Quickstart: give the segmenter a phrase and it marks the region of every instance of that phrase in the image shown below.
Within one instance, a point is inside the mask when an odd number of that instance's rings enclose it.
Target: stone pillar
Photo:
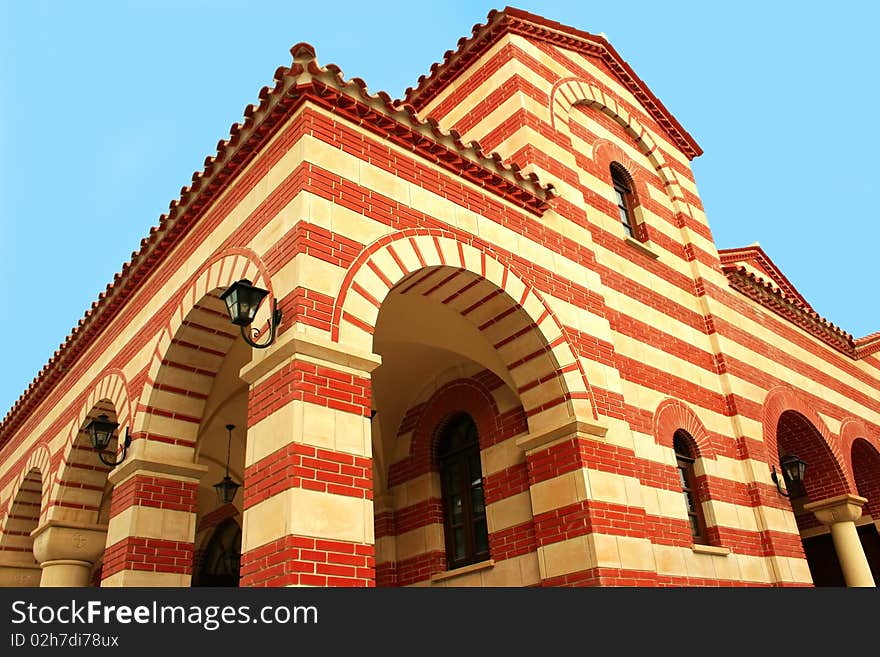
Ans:
[[[40,581],[40,587],[89,587],[92,568],[104,549],[107,527],[102,525],[86,525],[50,520],[32,532],[34,554],[42,570]]]
[[[329,341],[289,329],[270,350],[254,355],[254,360],[242,369],[239,376],[250,384],[245,478],[241,574],[241,586],[375,586],[374,516],[373,512],[370,373],[380,362],[378,355],[361,354]]]
[[[532,432],[516,440],[516,444],[525,451],[538,552],[540,576],[544,586],[581,586],[600,585],[600,566],[620,568],[619,560],[608,561],[609,551],[597,546],[589,503],[591,495],[584,448],[607,432],[604,426],[576,421],[571,421],[563,425],[546,431]],[[599,543],[603,544],[602,537],[598,537]]]
[[[806,504],[804,510],[812,512],[820,522],[830,527],[833,543],[846,583],[848,587],[874,587],[875,583],[855,525],[855,520],[861,516],[863,505],[867,502],[866,498],[850,494],[846,494]]]
[[[102,574],[102,587],[189,587],[191,581],[199,480],[207,470],[207,466],[169,460],[161,462],[135,455],[130,456],[108,476],[108,480],[114,485]]]

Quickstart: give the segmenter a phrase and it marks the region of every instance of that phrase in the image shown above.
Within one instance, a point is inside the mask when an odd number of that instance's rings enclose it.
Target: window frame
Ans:
[[[688,515],[688,522],[692,539],[695,544],[708,545],[709,541],[706,522],[702,506],[703,501],[699,491],[694,468],[695,459],[692,455],[691,437],[684,429],[677,429],[673,437],[673,449],[676,459],[676,467],[682,487],[682,493],[685,498],[685,505]]]
[[[480,449],[477,426],[472,417],[466,413],[457,413],[439,427],[437,443],[437,460],[440,480],[447,568],[452,570],[491,559],[489,543],[483,474],[480,459]],[[474,439],[456,447],[446,447],[444,443],[451,442],[454,434],[467,421],[467,432],[472,425]],[[461,468],[463,485],[460,491],[451,490],[448,475],[454,466]],[[458,528],[463,531],[464,555],[456,559],[455,532]],[[460,494],[462,508],[461,519],[456,522],[453,510],[453,498]],[[482,512],[474,510],[474,493],[478,489],[482,505]],[[477,545],[479,538],[485,543],[485,550],[478,550]],[[479,523],[485,528],[485,536],[478,529]],[[471,472],[474,462],[479,472]]]
[[[615,202],[619,215],[618,219],[623,226],[627,237],[640,241],[644,241],[642,226],[636,216],[637,200],[631,175],[619,162],[612,162],[609,167],[612,185],[615,195]]]

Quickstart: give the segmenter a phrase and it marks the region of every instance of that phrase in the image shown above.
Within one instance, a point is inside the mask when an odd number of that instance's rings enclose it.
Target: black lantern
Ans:
[[[247,279],[241,279],[227,288],[220,298],[224,301],[232,323],[240,327],[242,335],[246,342],[254,348],[265,348],[271,345],[274,341],[276,329],[281,320],[282,314],[277,307],[277,300],[273,299],[271,317],[269,321],[270,332],[268,341],[264,343],[254,342],[261,336],[261,331],[257,329],[251,329],[253,339],[247,334],[246,329],[253,322],[260,305],[265,297],[269,294],[268,290],[256,287]]]
[[[88,434],[92,448],[97,452],[101,461],[106,465],[113,467],[117,466],[124,460],[127,450],[130,445],[130,435],[127,428],[123,442],[122,454],[119,460],[114,462],[106,460],[104,456],[104,452],[108,447],[115,431],[119,425],[116,422],[110,421],[106,414],[100,414],[97,418],[92,420],[84,429]]]
[[[240,484],[236,483],[229,475],[229,467],[231,444],[231,433],[236,425],[229,424],[225,426],[228,431],[228,444],[227,449],[226,472],[225,476],[223,480],[214,485],[219,500],[221,504],[230,504],[234,499]]]
[[[780,465],[787,489],[797,492],[801,491],[805,473],[808,464],[793,454],[786,454],[780,458]],[[782,489],[779,483],[777,472],[774,465],[771,477],[777,487],[779,493],[786,497],[791,497],[791,495]]]

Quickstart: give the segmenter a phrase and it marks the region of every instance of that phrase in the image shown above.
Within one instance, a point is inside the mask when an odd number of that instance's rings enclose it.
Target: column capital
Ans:
[[[254,354],[253,359],[240,370],[239,377],[252,386],[295,357],[303,357],[310,360],[323,362],[354,371],[360,375],[367,375],[381,364],[381,357],[373,353],[350,348],[330,340],[299,331],[291,330],[282,334],[270,349]]]
[[[807,503],[803,507],[804,511],[812,512],[821,523],[829,526],[843,522],[853,522],[861,516],[863,506],[867,502],[866,498],[851,494],[843,494],[820,501]]]
[[[560,425],[547,429],[540,429],[534,432],[523,434],[515,439],[515,444],[528,454],[537,450],[548,446],[557,440],[568,439],[578,435],[582,436],[605,437],[609,427],[596,422],[590,423],[572,419]]]
[[[94,563],[104,550],[107,530],[107,525],[73,523],[53,520],[49,520],[31,532],[30,536],[33,538],[33,549],[35,558],[41,563],[61,560]]]
[[[108,476],[108,481],[115,486],[134,475],[139,474],[150,476],[169,477],[187,479],[198,482],[208,470],[207,466],[190,462],[178,461],[157,461],[131,456],[120,465],[115,468]]]

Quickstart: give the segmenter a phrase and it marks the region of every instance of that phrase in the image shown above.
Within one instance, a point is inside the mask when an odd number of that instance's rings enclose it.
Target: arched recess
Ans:
[[[384,237],[365,248],[347,272],[334,306],[332,325],[332,339],[349,348],[370,352],[380,308],[390,293],[429,298],[458,313],[473,325],[499,354],[513,387],[520,396],[532,431],[554,427],[573,420],[589,421],[597,418],[593,397],[582,366],[569,343],[562,326],[537,289],[525,283],[514,267],[497,259],[490,249],[460,241],[447,231],[427,229],[410,229]]]
[[[45,517],[50,488],[50,478],[51,456],[47,446],[42,444],[33,448],[21,469],[10,498],[11,502],[0,533],[0,564],[6,566],[18,564],[27,567],[33,567],[38,565],[34,557],[32,531],[39,526],[41,519]],[[36,586],[39,582],[39,570],[31,573],[19,573],[26,579],[29,575],[31,581],[16,581],[13,585]]]
[[[387,473],[387,491],[376,514],[377,563],[377,586],[405,586],[425,581],[432,575],[447,569],[442,490],[437,448],[443,429],[452,418],[467,414],[475,423],[481,454],[484,498],[487,512],[489,549],[491,557],[500,561],[508,558],[537,559],[533,522],[528,495],[522,495],[516,500],[517,511],[511,512],[510,503],[515,496],[528,490],[528,473],[523,450],[504,448],[504,442],[527,432],[527,420],[518,396],[502,379],[473,362],[446,369],[410,398],[409,407],[394,438]]]
[[[555,129],[570,133],[569,124],[572,106],[583,105],[599,110],[617,122],[633,140],[637,147],[648,159],[660,177],[667,194],[676,212],[685,216],[690,216],[690,210],[675,172],[666,160],[662,152],[648,131],[637,118],[632,116],[608,93],[585,80],[575,77],[562,78],[555,83],[550,95],[551,123]]]
[[[863,515],[869,515],[880,529],[880,439],[875,432],[871,431],[865,423],[855,418],[848,418],[841,424],[840,435],[840,441],[846,463],[855,483],[857,494],[868,500],[863,509]]]
[[[815,406],[803,393],[787,386],[779,386],[768,391],[762,410],[762,422],[763,438],[767,453],[768,468],[778,467],[778,458],[787,452],[793,452],[811,465],[804,482],[813,502],[838,494],[855,492],[855,486],[851,473],[844,466],[845,461],[839,442],[833,435],[816,411]]]
[[[56,475],[48,512],[48,519],[69,521],[88,524],[106,524],[109,511],[110,487],[107,481],[107,476],[112,468],[102,462],[91,447],[84,428],[100,414],[106,414],[110,420],[118,423],[117,436],[123,436],[126,430],[130,428],[133,416],[128,383],[123,373],[118,370],[109,370],[90,389],[69,431],[63,456]],[[108,451],[108,460],[117,459],[118,438],[111,445]]]
[[[220,295],[229,285],[243,278],[249,279],[254,285],[268,289],[270,298],[274,297],[272,283],[266,267],[254,252],[245,248],[229,248],[212,258],[190,277],[177,296],[177,303],[157,340],[142,397],[143,401],[134,423],[133,440],[145,439],[144,445],[138,446],[148,457],[152,440],[161,443],[166,455],[171,448],[177,452],[176,458],[185,462],[194,461],[200,426],[208,397],[217,374],[229,349],[239,336],[239,329],[230,322]],[[270,304],[263,303],[253,325],[262,326],[268,319]]]

